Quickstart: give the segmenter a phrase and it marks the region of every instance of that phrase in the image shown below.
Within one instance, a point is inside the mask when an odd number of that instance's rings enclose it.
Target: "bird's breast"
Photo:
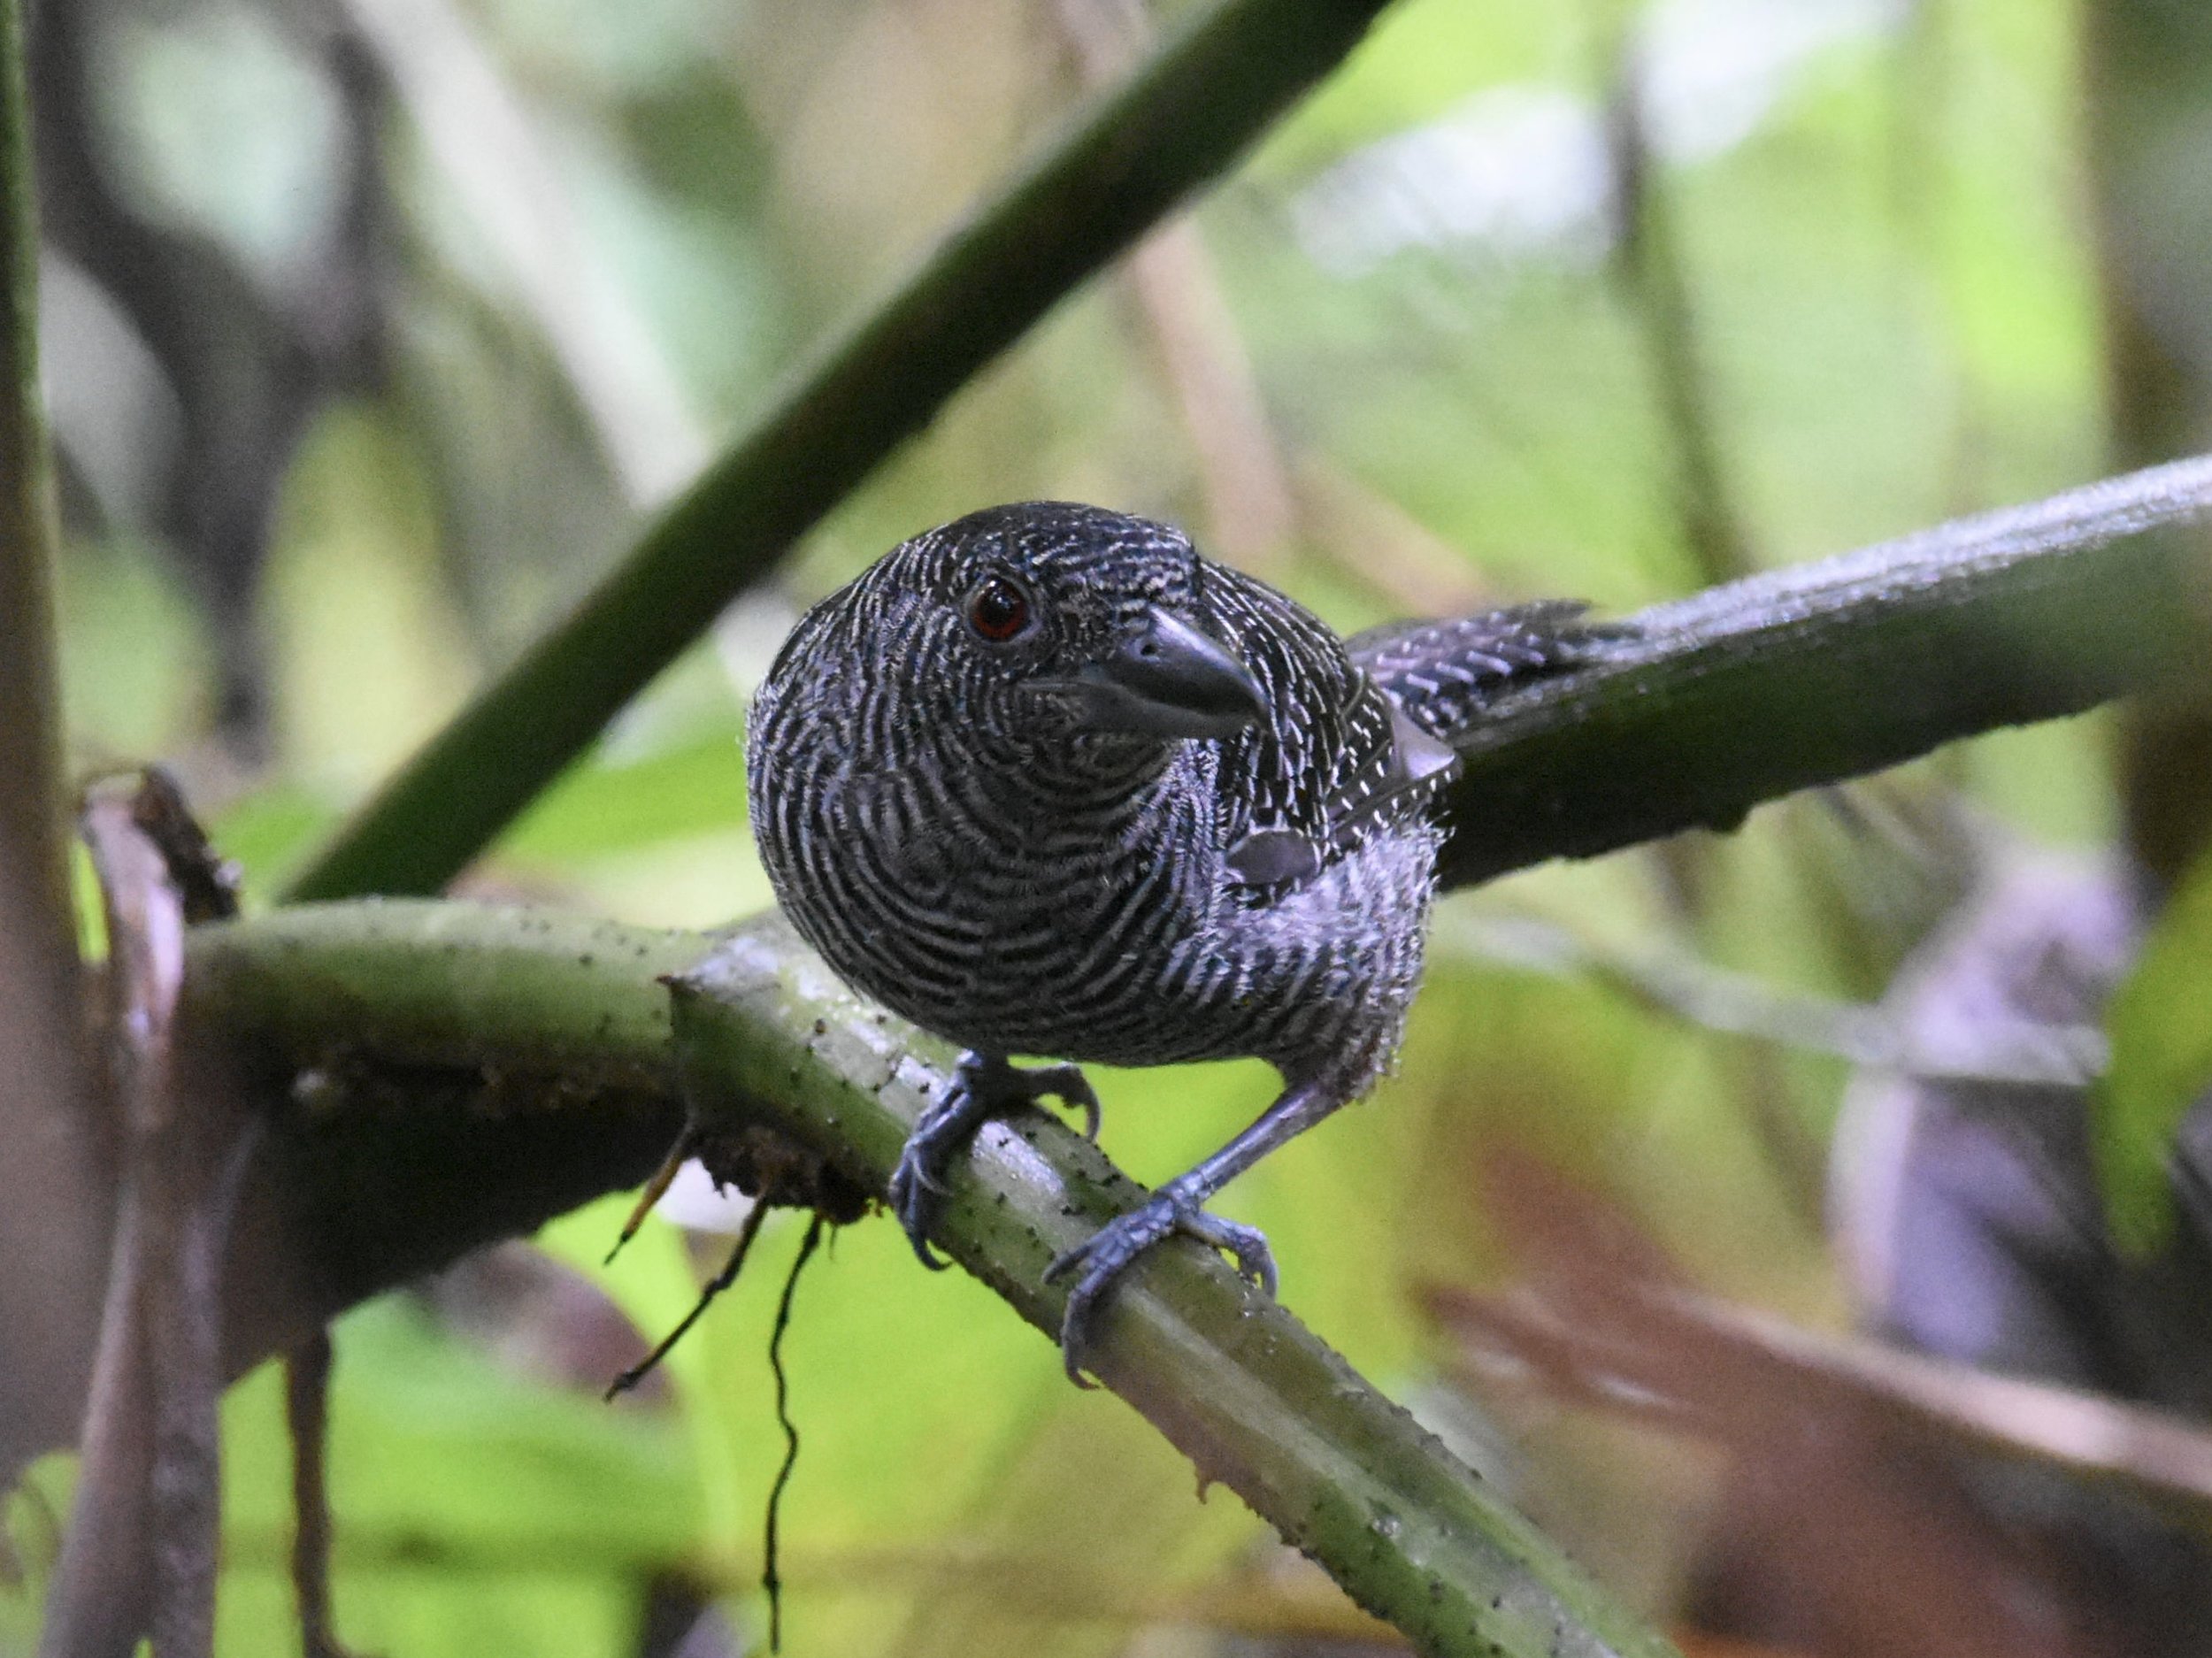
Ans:
[[[784,753],[754,769],[755,824],[765,863],[787,915],[842,977],[924,1028],[969,1048],[1137,1065],[1255,1055],[1294,1071],[1347,1063],[1363,1086],[1394,1043],[1418,971],[1433,858],[1433,837],[1425,829],[1379,836],[1304,882],[1256,902],[1226,854],[1211,755],[1127,794],[1071,802],[1014,778],[934,764],[864,764],[841,744],[809,755]]]
[[[988,1051],[1102,1055],[1087,1038],[1134,1025],[1160,965],[1202,905],[1207,872],[1191,855],[1202,823],[1165,791],[1071,805],[970,770],[933,765],[866,766],[832,756],[811,764],[788,757],[756,775],[756,822],[764,856],[787,913],[843,977],[917,1023],[956,1041]]]

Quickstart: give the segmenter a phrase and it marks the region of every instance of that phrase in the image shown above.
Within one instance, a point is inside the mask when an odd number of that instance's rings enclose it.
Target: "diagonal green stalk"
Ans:
[[[673,1008],[651,975],[707,950],[710,940],[513,910],[396,902],[296,907],[246,923],[200,929],[192,942],[191,1009],[308,1067],[342,1051],[355,1069],[383,1063],[505,1077],[511,1094],[529,1074],[680,1092],[710,1125],[766,1125],[869,1191],[880,1191],[926,1099],[947,1085],[950,1049],[855,998],[775,915],[743,925],[675,981]],[[1090,1361],[1094,1371],[1187,1455],[1206,1479],[1226,1485],[1371,1611],[1397,1625],[1425,1653],[1663,1656],[1671,1650],[1586,1579],[1547,1539],[1279,1304],[1245,1285],[1216,1253],[1181,1241],[1148,1255],[1118,1290]],[[1033,1324],[1056,1336],[1064,1293],[1041,1281],[1047,1261],[1141,1196],[1092,1143],[1041,1111],[987,1127],[954,1178],[940,1244]],[[350,1202],[360,1172],[295,1149],[273,1181],[303,1193],[311,1218]]]
[[[1584,668],[1500,697],[1460,745],[1463,767],[1447,800],[1451,835],[1441,862],[1446,887],[1472,884],[1549,857],[1594,856],[1693,827],[1731,828],[1760,802],[1893,765],[1978,732],[2081,712],[2111,698],[2170,681],[2200,653],[2186,548],[2147,532],[2212,518],[2212,455],[2113,477],[2039,502],[1978,515],[1825,560],[1772,571],[1643,611]]]
[[[41,969],[63,995],[73,990],[75,948],[70,902],[54,596],[56,542],[50,458],[40,386],[37,341],[37,230],[25,67],[23,0],[0,0],[0,863],[19,863],[30,938]]]
[[[434,892],[460,870],[726,604],[997,354],[1197,187],[1228,167],[1268,125],[1356,46],[1386,0],[1222,0],[1179,33],[1125,85],[1070,129],[1039,161],[942,243],[885,303],[795,374],[755,427],[709,471],[579,608],[543,636],[385,786],[291,884],[292,899]]]

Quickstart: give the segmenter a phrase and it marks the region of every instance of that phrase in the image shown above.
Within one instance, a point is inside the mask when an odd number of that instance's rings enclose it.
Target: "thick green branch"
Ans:
[[[651,975],[703,951],[709,940],[522,912],[422,902],[310,907],[198,932],[192,945],[190,1006],[196,1016],[301,1067],[403,1065],[465,1076],[564,1076],[572,1087],[667,1091],[680,1062],[688,1098],[712,1121],[766,1124],[879,1192],[929,1091],[945,1085],[947,1050],[852,996],[775,917],[742,927],[676,984],[672,1038],[668,998]],[[1532,1527],[1279,1306],[1248,1288],[1211,1252],[1182,1243],[1154,1252],[1118,1292],[1093,1358],[1095,1372],[1190,1455],[1206,1478],[1228,1485],[1369,1608],[1433,1654],[1665,1654],[1666,1645],[1617,1609]],[[1044,1332],[1057,1332],[1062,1294],[1040,1282],[1046,1261],[1140,1197],[1092,1144],[1042,1112],[987,1128],[958,1174],[941,1234],[945,1248]],[[382,1263],[330,1262],[323,1205],[358,1201],[328,1163],[305,1181],[301,1242],[338,1276],[365,1286],[382,1275]],[[303,1148],[334,1125],[294,1126],[290,1179],[317,1165]],[[595,1115],[574,1095],[565,1115]]]
[[[1793,792],[1864,774],[1979,732],[2078,712],[2170,676],[2203,648],[2174,545],[2146,532],[2212,513],[2212,457],[2199,457],[2109,480],[2040,502],[1976,517],[1855,552],[1731,583],[1631,618],[1631,635],[1586,667],[1503,698],[1462,748],[1466,766],[1449,799],[1454,833],[1443,860],[1447,885],[1469,885],[1552,857],[1595,856],[1693,826],[1732,827],[1755,804]]]
[[[1228,166],[1270,122],[1356,45],[1385,0],[1223,0],[1169,42],[1132,81],[1067,134],[1038,164],[942,244],[887,302],[797,373],[754,429],[708,472],[579,609],[547,634],[407,765],[293,884],[295,899],[434,892],[467,864],[715,615],[987,363],[1192,190]]]

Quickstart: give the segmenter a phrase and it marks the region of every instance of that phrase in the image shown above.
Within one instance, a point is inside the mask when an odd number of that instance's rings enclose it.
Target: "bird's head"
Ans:
[[[1010,734],[1044,740],[1065,736],[1156,741],[1230,736],[1267,718],[1264,688],[1209,616],[1204,564],[1184,536],[1168,526],[1092,507],[1036,502],[979,511],[901,545],[849,589],[853,610],[877,636],[862,659],[932,691],[957,689],[963,718]]]

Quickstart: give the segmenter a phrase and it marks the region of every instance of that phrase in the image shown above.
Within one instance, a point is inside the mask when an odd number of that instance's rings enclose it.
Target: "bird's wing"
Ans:
[[[1269,722],[1224,744],[1217,823],[1231,868],[1249,886],[1266,887],[1302,880],[1359,847],[1379,825],[1402,816],[1442,787],[1456,766],[1456,756],[1403,715],[1331,630],[1285,595],[1236,572],[1210,567],[1205,595],[1211,618],[1259,680],[1272,711]]]
[[[1475,723],[1489,698],[1506,686],[1552,673],[1579,663],[1619,630],[1585,620],[1587,607],[1579,602],[1550,599],[1442,621],[1388,623],[1357,635],[1347,645],[1350,656],[1425,733],[1447,741]]]

